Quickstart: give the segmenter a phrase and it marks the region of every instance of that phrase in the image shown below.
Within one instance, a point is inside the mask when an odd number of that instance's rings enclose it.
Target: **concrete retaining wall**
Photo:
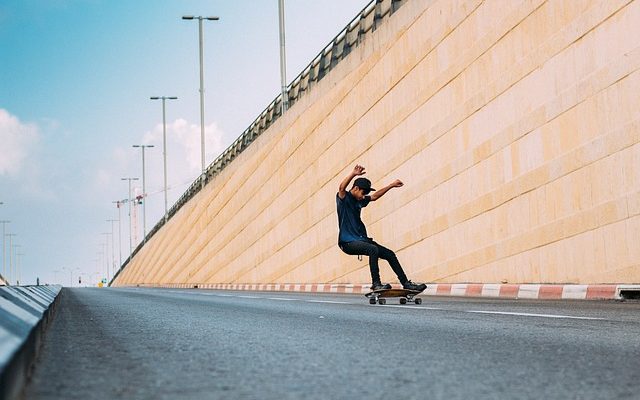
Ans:
[[[29,375],[31,366],[37,354],[43,334],[53,314],[56,302],[61,289],[59,286],[26,286],[22,287],[8,286],[1,286],[0,291],[0,399],[13,399],[18,397]]]
[[[445,283],[505,283],[619,284],[640,282],[640,82],[640,1],[621,0],[561,1],[527,0],[414,0],[406,2],[291,108],[177,212],[135,256],[115,280],[114,285],[157,284],[276,283],[358,283],[370,281],[367,263],[342,254],[336,246],[335,194],[340,181],[357,163],[365,165],[375,188],[399,178],[406,183],[363,211],[371,236],[396,251],[412,280]],[[383,280],[395,280],[387,266],[383,266]]]

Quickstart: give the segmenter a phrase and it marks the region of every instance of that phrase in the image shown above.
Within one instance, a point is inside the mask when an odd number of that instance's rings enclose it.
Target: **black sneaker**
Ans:
[[[403,284],[403,288],[405,289],[417,291],[423,291],[426,289],[427,285],[423,283],[418,284],[413,282],[409,280],[404,283]]]
[[[379,290],[390,289],[393,287],[389,284],[383,284],[380,282],[374,282],[371,287],[371,290],[374,291]]]

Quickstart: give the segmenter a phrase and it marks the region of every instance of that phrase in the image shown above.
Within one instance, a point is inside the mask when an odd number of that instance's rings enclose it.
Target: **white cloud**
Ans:
[[[190,175],[198,174],[201,169],[201,133],[199,125],[190,123],[183,119],[178,119],[167,124],[167,141],[168,153],[173,152],[176,159],[182,164],[186,163]],[[205,126],[205,162],[207,166],[223,149],[222,142],[223,133],[218,127],[216,123]],[[158,124],[152,131],[145,134],[143,141],[146,144],[153,144],[160,147],[160,151],[162,151],[162,124]]]
[[[201,172],[201,137],[200,126],[189,122],[183,119],[178,119],[172,122],[167,123],[167,158],[169,181],[170,185],[195,179]],[[209,165],[224,149],[223,144],[223,133],[215,123],[205,126],[205,164]],[[154,145],[157,150],[154,150],[161,163],[163,143],[162,134],[162,124],[157,124],[153,130],[144,134],[143,143]]]
[[[167,123],[167,170],[168,196],[169,208],[179,198],[190,184],[199,176],[201,169],[200,126],[181,119]],[[129,147],[117,147],[112,150],[108,165],[101,165],[91,173],[92,191],[102,191],[106,188],[111,191],[110,196],[120,199],[126,198],[127,183],[121,181],[120,177],[136,177],[141,179],[132,183],[132,192],[141,191],[142,181],[141,149]],[[155,146],[145,150],[146,183],[146,191],[149,198],[147,210],[149,224],[153,223],[164,213],[163,190],[164,185],[163,162],[163,134],[162,123],[159,123],[139,139],[138,143]],[[205,126],[206,165],[210,164],[224,149],[223,133],[215,123]]]
[[[199,175],[201,171],[200,126],[181,119],[167,123],[167,159],[168,207],[172,206],[188,187]],[[146,203],[147,230],[151,229],[164,215],[164,205],[163,192],[164,184],[163,161],[163,125],[159,123],[139,139],[138,143],[155,147],[145,149]],[[129,147],[117,147],[112,150],[109,165],[103,165],[92,172],[93,191],[110,191],[107,197],[113,200],[127,198],[128,184],[119,179],[124,176],[142,178],[141,149]],[[205,164],[210,164],[224,149],[223,132],[213,123],[205,126],[206,150]],[[132,210],[134,230],[134,247],[142,238],[142,210],[135,205]],[[142,192],[142,179],[132,182],[131,190],[134,195]],[[122,218],[126,218],[128,208],[122,209]],[[123,230],[129,229],[125,224]]]
[[[16,176],[22,171],[26,159],[32,151],[33,147],[39,140],[40,136],[37,124],[29,123],[23,123],[17,118],[4,109],[0,109],[0,175]]]

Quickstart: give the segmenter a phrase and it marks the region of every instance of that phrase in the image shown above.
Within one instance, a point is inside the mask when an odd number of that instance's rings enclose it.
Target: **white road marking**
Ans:
[[[432,310],[439,311],[454,311],[479,314],[486,314],[529,317],[545,318],[564,319],[593,320],[605,320],[605,318],[595,317],[585,317],[564,315],[528,313],[500,311],[470,310],[458,310],[434,307],[411,305],[388,305],[375,305],[375,307],[386,307],[406,309]],[[254,299],[261,299],[281,301],[301,301],[309,303],[342,304],[363,304],[360,302],[350,302],[323,300],[307,300],[298,298],[268,297],[254,296],[233,294],[211,293],[199,293],[195,292],[196,294],[212,296],[241,298]],[[167,293],[194,294],[194,292],[188,292],[176,290],[168,290]],[[365,304],[369,307],[374,305]]]
[[[337,301],[333,301],[315,300],[304,300],[305,302],[314,303],[318,303],[337,304],[354,304],[356,303],[343,302]]]
[[[473,310],[467,310],[464,312],[473,313],[486,314],[507,315],[514,316],[537,317],[545,318],[568,319],[593,320],[604,320],[604,318],[592,317],[584,317],[563,315],[545,314],[526,313],[512,312],[491,311]]]
[[[289,298],[271,297],[266,298],[270,300],[288,301],[297,301],[298,299]]]

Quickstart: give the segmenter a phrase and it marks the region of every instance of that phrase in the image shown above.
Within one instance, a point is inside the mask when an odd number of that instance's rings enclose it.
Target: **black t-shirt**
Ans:
[[[358,201],[348,190],[344,199],[340,199],[339,195],[336,194],[337,209],[339,226],[339,234],[338,243],[340,244],[355,241],[370,240],[367,236],[366,228],[360,217],[361,213],[361,209],[367,206],[371,200],[371,196],[365,196],[364,200]]]

